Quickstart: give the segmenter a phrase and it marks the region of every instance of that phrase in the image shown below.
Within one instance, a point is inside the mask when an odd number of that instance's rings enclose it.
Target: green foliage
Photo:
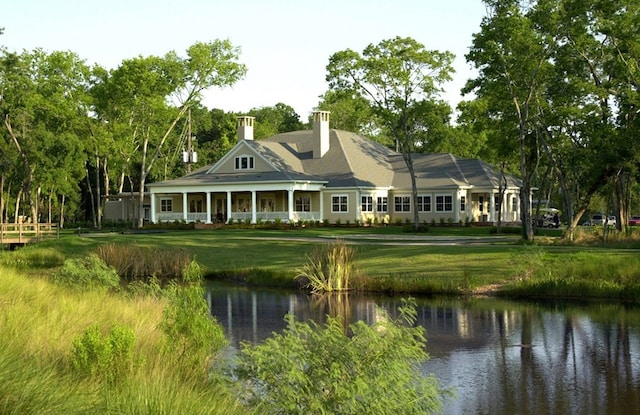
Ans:
[[[204,291],[199,283],[182,286],[172,283],[168,290],[169,303],[164,311],[160,326],[165,336],[165,352],[168,360],[178,363],[185,376],[206,376],[209,366],[211,357],[227,343],[222,328],[210,314],[204,295]]]
[[[87,256],[79,258],[72,258],[65,260],[63,266],[52,274],[52,280],[55,284],[82,289],[104,289],[102,290],[116,289],[120,283],[120,279],[116,270],[109,266],[101,259],[95,255],[91,254]]]
[[[117,383],[133,371],[134,365],[134,354],[135,336],[133,330],[116,324],[112,327],[107,335],[103,336],[98,326],[94,324],[86,329],[82,335],[74,338],[71,359],[72,367],[81,375],[100,379],[112,384]]]
[[[420,366],[428,357],[425,348],[424,327],[414,325],[416,320],[415,301],[405,301],[397,321],[390,319],[383,310],[378,310],[380,319],[371,326],[362,321],[350,325],[348,336],[342,321],[336,317],[329,317],[324,325],[300,322],[291,315],[285,316],[288,326],[281,334],[277,334],[257,345],[243,344],[237,366],[230,375],[239,396],[247,405],[272,414],[305,414],[309,413],[346,414],[419,414],[440,412],[445,394],[434,376],[423,376]]]
[[[350,288],[349,283],[354,271],[353,264],[356,251],[354,247],[347,245],[344,241],[338,240],[337,241],[315,248],[312,253],[307,255],[307,261],[299,271],[297,278],[307,280],[307,286],[311,288],[312,292],[327,292],[349,290]]]

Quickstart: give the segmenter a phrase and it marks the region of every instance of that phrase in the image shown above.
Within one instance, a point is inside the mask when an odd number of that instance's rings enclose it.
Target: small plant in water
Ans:
[[[298,270],[298,279],[306,281],[305,286],[310,288],[312,292],[328,292],[349,290],[349,283],[353,273],[353,265],[355,254],[355,249],[342,241],[338,240],[315,249],[311,254],[307,255],[307,261],[302,268]]]

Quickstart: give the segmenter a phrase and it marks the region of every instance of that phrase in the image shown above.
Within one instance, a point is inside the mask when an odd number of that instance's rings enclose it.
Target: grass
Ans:
[[[176,375],[180,371],[173,365],[168,363],[161,352],[161,334],[158,328],[164,304],[159,299],[143,298],[133,299],[91,291],[82,293],[48,283],[45,278],[30,276],[0,267],[2,282],[0,286],[0,342],[3,348],[0,358],[0,413],[41,414],[82,414],[91,413],[114,414],[140,414],[145,413],[164,414],[187,413],[210,414],[224,413],[239,414],[243,413],[236,401],[207,379],[194,378],[187,380]],[[117,385],[111,385],[78,376],[71,368],[70,359],[73,338],[93,324],[109,328],[114,322],[132,328],[136,337],[135,353],[140,365]]]
[[[237,282],[268,286],[295,287],[296,270],[303,266],[306,257],[317,247],[339,239],[348,243],[358,243],[357,255],[353,264],[359,275],[354,285],[372,290],[394,292],[463,294],[481,290],[485,287],[519,287],[520,295],[533,287],[530,280],[548,279],[550,272],[556,277],[566,281],[570,277],[581,280],[570,284],[582,289],[584,279],[598,279],[602,286],[608,281],[623,285],[616,291],[628,299],[640,271],[638,251],[640,238],[609,237],[613,245],[603,245],[599,239],[588,233],[582,236],[583,244],[567,243],[559,238],[561,230],[544,230],[546,236],[539,236],[536,253],[515,234],[506,235],[492,243],[453,245],[417,245],[416,238],[444,239],[455,235],[469,239],[494,236],[490,227],[431,227],[427,233],[415,234],[403,232],[403,226],[372,227],[298,228],[287,230],[232,229],[175,231],[146,234],[130,234],[106,233],[98,237],[81,237],[70,232],[55,240],[50,240],[9,253],[0,252],[0,264],[28,264],[34,261],[51,266],[70,256],[83,256],[101,246],[112,244],[129,244],[156,249],[186,250],[203,266],[206,277],[214,279],[229,279]],[[612,258],[606,267],[598,267],[603,257]],[[538,288],[532,291],[538,296],[544,295],[545,290]],[[556,290],[548,287],[547,294],[556,296]],[[612,290],[604,290],[604,297],[611,297]],[[588,296],[597,295],[597,290],[588,290]],[[576,261],[566,261],[576,256]],[[545,254],[538,258],[540,250]]]

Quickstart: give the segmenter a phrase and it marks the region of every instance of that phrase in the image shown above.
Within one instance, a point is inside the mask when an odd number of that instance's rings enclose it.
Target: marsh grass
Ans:
[[[184,248],[146,247],[133,244],[108,244],[97,247],[95,251],[96,255],[104,261],[108,266],[113,267],[124,282],[131,282],[140,279],[154,277],[163,282],[181,277],[184,270],[188,268],[192,260],[192,254]]]
[[[350,288],[350,280],[354,272],[354,260],[356,252],[355,248],[341,240],[340,240],[316,247],[311,253],[306,256],[306,262],[298,271],[297,279],[307,281],[303,286],[310,288],[312,292],[319,292],[348,291]]]
[[[639,256],[618,255],[602,250],[598,251],[567,253],[559,257],[539,263],[532,271],[529,278],[521,278],[510,284],[502,290],[505,295],[572,298],[605,298],[637,301],[640,295],[640,260]]]
[[[148,413],[159,414],[194,413],[203,414],[244,413],[234,398],[230,397],[222,387],[204,376],[181,377],[181,362],[168,359],[163,351],[164,337],[160,325],[166,301],[147,297],[132,298],[95,291],[81,292],[49,283],[46,278],[30,276],[1,267],[2,282],[0,288],[0,381],[0,414],[124,414]],[[116,383],[111,384],[99,378],[88,378],[78,375],[71,362],[73,339],[95,324],[107,333],[114,323],[130,329],[135,337],[134,353],[137,364]]]

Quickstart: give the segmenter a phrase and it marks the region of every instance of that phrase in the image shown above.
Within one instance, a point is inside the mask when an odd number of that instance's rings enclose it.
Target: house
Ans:
[[[280,134],[259,141],[253,139],[254,117],[238,117],[238,142],[221,160],[177,179],[148,184],[151,222],[179,221],[208,223],[238,221],[254,223],[280,220],[284,222],[325,221],[332,223],[392,223],[413,221],[413,212],[411,178],[401,154],[358,134],[329,128],[329,112],[319,111],[313,114],[313,129]],[[519,180],[511,175],[503,177],[502,187],[499,172],[480,160],[459,158],[451,154],[420,154],[413,155],[418,197],[417,203],[421,222],[497,222],[498,199],[503,198],[501,222],[520,222]]]

